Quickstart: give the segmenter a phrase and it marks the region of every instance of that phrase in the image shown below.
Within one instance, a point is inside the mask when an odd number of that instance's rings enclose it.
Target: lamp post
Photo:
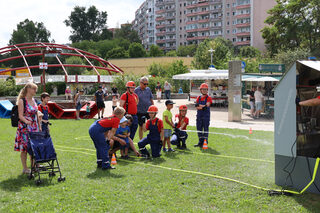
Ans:
[[[213,59],[213,53],[215,50],[214,51],[211,47],[208,51],[210,52],[211,58],[211,65],[213,65],[213,61],[212,63]]]

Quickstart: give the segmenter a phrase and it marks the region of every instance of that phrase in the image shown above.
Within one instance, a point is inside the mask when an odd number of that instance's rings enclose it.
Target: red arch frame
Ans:
[[[28,66],[27,57],[39,56],[43,56],[43,52],[42,54],[41,51],[45,50],[49,51],[55,49],[62,49],[60,55],[71,56],[75,56],[84,58],[88,63],[90,65],[74,64],[63,64],[60,59],[58,55],[55,56],[59,64],[48,64],[48,67],[61,67],[63,70],[67,80],[68,74],[65,67],[79,67],[90,68],[94,69],[98,77],[98,82],[100,82],[100,74],[97,69],[107,70],[111,76],[112,73],[118,73],[123,74],[124,72],[122,69],[111,63],[105,60],[100,57],[85,51],[66,45],[56,44],[52,43],[38,42],[33,42],[31,43],[23,43],[0,48],[0,55],[11,52],[17,51],[21,54],[18,56],[11,57],[0,60],[0,63],[7,61],[16,60],[21,58],[24,60],[25,66],[23,67],[18,67],[4,70],[0,72],[5,72],[18,70],[23,69],[28,69],[30,75],[32,78],[31,69],[39,69],[39,65]],[[32,50],[38,50],[40,53],[25,54],[21,51],[25,51]],[[101,66],[95,66],[89,59],[93,60],[98,61]],[[72,53],[64,52],[63,50],[73,51]]]

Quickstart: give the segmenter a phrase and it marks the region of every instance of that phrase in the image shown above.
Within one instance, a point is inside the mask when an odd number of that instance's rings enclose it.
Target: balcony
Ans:
[[[185,23],[188,25],[195,24],[199,22],[196,20],[192,21],[189,21]]]
[[[198,32],[209,31],[209,27],[205,27],[207,28],[198,28]]]
[[[207,19],[202,19],[197,22],[199,23],[205,23],[210,21],[208,17]]]
[[[240,24],[236,24],[236,26],[237,28],[248,27],[250,26],[250,23],[242,23]]]
[[[211,17],[210,20],[213,21],[221,21],[222,20],[222,16],[217,16],[219,17]]]
[[[186,30],[187,33],[196,32],[199,30],[197,29],[189,29],[191,30]]]
[[[242,41],[240,42],[239,42],[234,43],[238,46],[246,45],[250,45],[250,41]]]
[[[154,20],[157,21],[164,21],[166,19],[163,17],[158,17]]]
[[[207,6],[209,6],[209,2],[204,2],[202,3],[192,4],[187,6],[186,9],[190,9],[198,7]]]
[[[176,42],[176,39],[174,38],[170,38],[172,39],[168,39],[164,40],[168,43],[170,42],[173,43],[171,42]]]
[[[239,14],[238,16],[237,14],[235,18],[238,19],[245,18],[249,18],[250,16],[250,14]]]
[[[187,17],[197,16],[198,14],[198,12],[196,10],[195,12],[189,13],[186,14]]]
[[[172,12],[176,10],[176,8],[174,7],[169,8],[167,9],[168,8],[165,9],[167,13],[168,12]]]
[[[250,8],[250,4],[246,4],[244,5],[240,5],[236,6],[236,10],[243,9]]]
[[[165,16],[166,20],[171,20],[175,19],[175,16],[166,16],[166,18]]]
[[[202,11],[198,12],[198,15],[202,15],[209,14],[211,12],[208,10],[204,11]]]
[[[159,14],[165,13],[165,10],[158,10],[154,13]]]
[[[165,40],[156,40],[156,43],[159,44],[165,43]]]
[[[176,25],[176,23],[170,23],[166,24],[166,27],[175,27]]]
[[[241,37],[250,36],[250,32],[238,32],[240,33],[236,33],[237,38],[238,37]]]
[[[165,35],[165,31],[161,32],[156,33],[156,36],[164,36]]]
[[[166,34],[169,35],[176,34],[176,31],[166,31]]]
[[[165,25],[163,24],[161,25],[156,25],[156,29],[160,29],[165,27]]]
[[[205,39],[210,37],[208,36],[197,36],[195,37],[187,37],[188,42],[189,41],[196,40],[205,40]]]

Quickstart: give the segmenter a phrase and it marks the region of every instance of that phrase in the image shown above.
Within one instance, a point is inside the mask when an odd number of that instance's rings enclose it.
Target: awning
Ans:
[[[272,77],[268,76],[254,76],[256,77],[242,78],[242,81],[249,81],[254,82],[252,81],[259,82],[268,82],[279,81],[281,77],[276,76]]]

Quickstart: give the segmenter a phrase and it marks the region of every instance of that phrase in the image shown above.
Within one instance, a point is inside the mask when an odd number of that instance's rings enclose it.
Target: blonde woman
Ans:
[[[29,140],[28,133],[31,132],[36,132],[41,131],[41,127],[38,115],[38,108],[36,103],[33,97],[34,97],[37,91],[37,85],[33,83],[27,83],[18,95],[16,104],[18,105],[19,120],[16,134],[14,151],[21,151],[21,161],[23,168],[23,174],[28,174],[31,172],[27,165],[27,145]]]

